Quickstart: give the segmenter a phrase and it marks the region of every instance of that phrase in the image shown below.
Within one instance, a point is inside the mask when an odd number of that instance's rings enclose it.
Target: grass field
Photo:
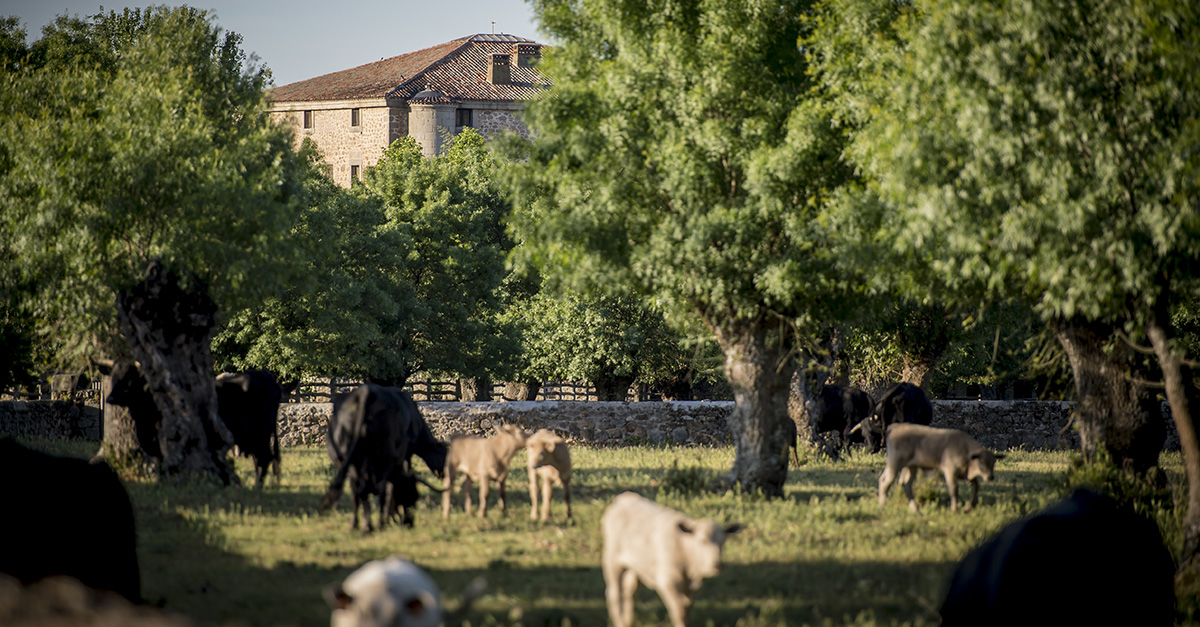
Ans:
[[[733,448],[574,448],[574,520],[565,521],[560,491],[556,489],[550,525],[531,522],[523,453],[518,453],[508,485],[509,515],[493,510],[484,521],[462,514],[460,494],[450,520],[442,521],[437,495],[423,497],[414,530],[393,526],[369,536],[349,530],[349,496],[344,494],[335,512],[319,512],[316,507],[334,471],[323,448],[311,447],[284,450],[282,483],[278,486],[225,488],[126,477],[126,485],[136,509],[144,596],[209,624],[327,626],[330,617],[320,591],[366,561],[398,552],[428,569],[451,606],[472,578],[483,574],[489,586],[469,617],[470,625],[606,625],[599,520],[605,505],[620,491],[633,490],[693,516],[743,523],[747,528],[726,542],[726,569],[700,589],[690,623],[694,625],[937,625],[937,609],[949,574],[963,553],[1006,523],[1049,504],[1063,494],[1071,453],[1010,451],[997,465],[996,481],[981,488],[981,507],[969,513],[951,513],[945,487],[939,476],[918,483],[925,515],[910,514],[898,485],[883,509],[876,504],[876,484],[884,456],[858,453],[837,464],[809,456],[801,470],[790,470],[785,498],[770,500],[734,492],[714,493],[699,489],[732,467]],[[643,588],[636,599],[638,624],[667,625],[666,613],[656,594]],[[79,442],[35,442],[31,445],[59,454],[89,457],[96,445]],[[1180,512],[1158,512],[1170,546],[1178,548]],[[1178,453],[1164,455],[1164,467],[1181,497],[1182,461]],[[1196,624],[1196,590],[1187,590],[1183,624]],[[237,460],[242,482],[253,484],[249,460]]]

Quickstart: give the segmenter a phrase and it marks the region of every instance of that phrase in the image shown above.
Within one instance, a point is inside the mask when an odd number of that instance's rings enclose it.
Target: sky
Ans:
[[[215,13],[215,24],[243,36],[242,48],[272,70],[276,87],[432,46],[465,36],[481,33],[507,33],[550,44],[534,27],[532,10],[525,0],[410,0],[359,0],[352,2],[305,0],[209,0],[140,2],[64,0],[0,0],[0,16],[17,16],[25,27],[29,43],[40,38],[42,28],[60,14],[86,16],[105,11],[164,4],[175,6],[184,4]]]

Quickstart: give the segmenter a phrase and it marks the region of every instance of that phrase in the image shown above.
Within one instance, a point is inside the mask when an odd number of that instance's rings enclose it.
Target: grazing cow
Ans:
[[[135,603],[141,602],[140,579],[133,512],[129,498],[115,472],[105,463],[53,456],[26,448],[10,438],[0,438],[0,475],[7,478],[4,496],[4,514],[0,516],[0,537],[5,541],[0,553],[0,572],[7,573],[27,584],[56,574],[76,578],[87,587],[114,592]]]
[[[932,405],[925,393],[920,387],[906,382],[900,382],[889,387],[881,396],[874,409],[874,414],[861,421],[851,432],[860,430],[871,452],[879,452],[889,425],[896,423],[909,423],[923,425],[929,425],[932,421]],[[874,436],[879,436],[877,441]]]
[[[940,470],[945,478],[951,499],[951,510],[956,512],[958,504],[958,480],[967,480],[972,485],[972,499],[965,509],[969,510],[977,504],[980,477],[989,482],[993,480],[995,461],[1004,457],[985,448],[964,432],[952,429],[939,429],[916,424],[896,423],[889,426],[887,433],[887,462],[879,481],[878,499],[881,506],[885,503],[887,493],[898,476],[909,501],[909,508],[914,512],[920,513],[912,491],[912,483],[920,469]]]
[[[443,446],[430,436],[431,444],[418,435],[422,429],[428,429],[411,397],[401,390],[367,382],[348,394],[334,399],[334,406],[327,430],[327,450],[338,471],[321,503],[321,509],[329,509],[339,499],[344,482],[349,478],[352,487],[353,505],[352,530],[358,527],[360,506],[366,519],[366,532],[373,531],[369,509],[371,494],[375,495],[379,505],[379,527],[383,527],[398,507],[405,525],[412,526],[412,511],[418,496],[409,456],[416,454],[428,459],[438,459],[443,453],[425,448],[437,449]]]
[[[253,458],[256,471],[256,485],[261,487],[269,467],[273,468],[276,484],[281,480],[279,440],[277,421],[278,408],[282,397],[282,389],[269,371],[253,370],[237,374],[225,373],[218,376],[216,382],[219,415],[232,435],[241,455]]]
[[[610,619],[615,627],[630,627],[633,623],[633,599],[639,582],[659,593],[674,627],[683,627],[686,623],[695,593],[704,579],[716,575],[721,567],[721,552],[726,536],[741,530],[740,524],[721,525],[710,519],[696,520],[630,491],[617,496],[604,512],[601,521],[603,540],[602,568],[606,586],[606,601]]]
[[[472,436],[459,436],[452,439],[446,460],[442,499],[443,518],[448,518],[450,513],[452,492],[458,473],[464,474],[462,489],[465,499],[465,511],[469,514],[472,506],[470,494],[473,480],[479,484],[479,517],[486,517],[487,501],[491,481],[495,480],[498,484],[499,496],[498,506],[502,513],[506,511],[505,486],[511,460],[517,451],[524,447],[527,436],[521,428],[514,425],[502,425],[491,439]]]
[[[1010,524],[965,556],[955,571],[941,607],[942,626],[951,627],[995,627],[1026,624],[1063,625],[1131,625],[1165,627],[1175,624],[1174,564],[1156,524],[1106,496],[1079,489],[1064,500],[1031,517]]]
[[[526,439],[525,445],[527,453],[528,477],[531,503],[530,520],[538,520],[538,479],[540,475],[542,487],[542,497],[540,515],[542,521],[548,520],[553,483],[563,487],[567,519],[571,518],[570,480],[571,476],[571,462],[567,442],[548,429],[540,429]]]
[[[851,441],[852,433],[856,431],[855,427],[871,416],[874,404],[869,394],[858,388],[833,385],[824,385],[818,397],[814,413],[810,418],[811,431],[814,441],[822,434],[830,432],[840,433],[840,447],[844,449]],[[830,456],[835,460],[839,457],[835,449]]]
[[[481,578],[477,578],[469,584],[457,609],[446,614],[438,586],[427,573],[413,563],[396,556],[368,562],[348,576],[342,583],[326,588],[324,594],[332,609],[331,627],[436,627],[442,624],[458,624],[468,611],[472,602],[483,593],[487,583]]]

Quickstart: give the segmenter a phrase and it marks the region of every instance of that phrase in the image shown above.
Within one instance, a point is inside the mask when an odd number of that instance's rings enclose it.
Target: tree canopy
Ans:
[[[0,238],[19,262],[20,276],[35,291],[27,294],[43,332],[62,342],[67,360],[122,351],[116,320],[116,293],[143,278],[150,260],[159,258],[186,278],[205,283],[223,305],[271,293],[287,280],[288,230],[295,216],[299,173],[287,130],[270,123],[263,104],[268,72],[248,63],[238,36],[213,26],[204,10],[159,8],[97,14],[86,19],[60,17],[30,46],[5,46],[8,57],[0,82]]]

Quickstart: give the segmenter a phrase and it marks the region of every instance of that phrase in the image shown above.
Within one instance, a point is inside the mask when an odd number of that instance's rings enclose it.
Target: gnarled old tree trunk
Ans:
[[[112,391],[112,377],[106,371],[101,378],[100,397],[103,403],[102,444],[97,456],[103,458],[112,466],[117,468],[140,464],[142,456],[136,431],[136,427],[128,409],[122,406],[107,403],[107,399]]]
[[[1170,316],[1162,306],[1147,328],[1148,334],[1163,371],[1166,393],[1172,414],[1180,439],[1188,485],[1188,503],[1184,521],[1184,539],[1179,565],[1181,570],[1200,566],[1200,426],[1195,413],[1200,406],[1200,398],[1192,370],[1188,363],[1176,350],[1169,333],[1171,327]]]
[[[1142,474],[1157,464],[1166,434],[1159,401],[1145,383],[1147,378],[1138,364],[1133,351],[1123,342],[1110,342],[1114,337],[1114,329],[1107,325],[1071,320],[1055,322],[1054,330],[1069,359],[1078,397],[1074,413],[1085,458],[1091,459],[1099,450],[1107,450],[1114,464]]]
[[[465,378],[459,380],[459,400],[463,402],[483,402],[492,400],[492,383],[490,379],[486,378]]]
[[[118,294],[118,312],[123,334],[148,383],[151,394],[162,415],[162,426],[159,436],[163,456],[161,472],[166,475],[197,476],[215,476],[227,485],[236,479],[225,455],[233,443],[232,435],[219,418],[210,344],[215,321],[216,306],[203,286],[197,283],[185,291],[176,274],[166,269],[159,259],[150,264],[144,282]]]
[[[768,497],[782,496],[787,471],[790,429],[787,428],[789,387],[794,368],[789,349],[776,342],[772,342],[762,325],[749,324],[737,330],[717,330],[717,337],[725,356],[725,373],[734,393],[735,406],[727,422],[735,443],[736,455],[730,478],[740,484],[744,491],[762,490]]]
[[[632,376],[603,375],[595,378],[592,382],[596,390],[597,401],[615,401],[620,402],[625,401],[634,380]]]

